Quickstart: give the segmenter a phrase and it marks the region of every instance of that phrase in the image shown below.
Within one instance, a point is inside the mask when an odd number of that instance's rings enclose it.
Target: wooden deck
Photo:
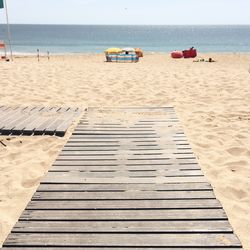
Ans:
[[[232,249],[242,249],[241,244],[233,232],[226,215],[219,201],[215,198],[212,188],[204,176],[175,114],[173,108],[166,108],[144,109],[140,108],[122,109],[101,109],[94,108],[87,111],[45,178],[42,182],[4,244],[3,249],[110,249],[197,249]]]
[[[17,107],[0,106],[0,135],[51,135],[64,136],[68,128],[71,124],[74,118],[80,115],[81,111],[79,108],[61,107],[53,107],[31,106]]]

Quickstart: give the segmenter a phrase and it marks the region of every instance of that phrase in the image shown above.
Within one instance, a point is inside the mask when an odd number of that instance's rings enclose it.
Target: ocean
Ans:
[[[147,25],[141,26],[113,25],[10,25],[11,32],[13,51],[17,53],[35,53],[38,48],[41,52],[60,53],[100,53],[109,47],[139,47],[148,52],[167,52],[175,50],[183,50],[192,47],[197,48],[199,52],[250,52],[250,25],[214,26],[153,26]],[[0,24],[0,40],[6,40],[6,25]]]

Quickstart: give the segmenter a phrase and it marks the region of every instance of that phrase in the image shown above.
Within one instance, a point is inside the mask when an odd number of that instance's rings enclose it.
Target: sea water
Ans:
[[[183,50],[192,47],[197,48],[199,52],[250,52],[250,25],[214,26],[161,26],[139,25],[134,26],[120,25],[10,25],[13,51],[20,53],[36,53],[38,48],[41,52],[60,53],[102,53],[106,48],[113,47],[139,47],[148,52],[167,52],[175,50]],[[0,24],[0,40],[5,40],[7,43],[7,39],[6,25]]]

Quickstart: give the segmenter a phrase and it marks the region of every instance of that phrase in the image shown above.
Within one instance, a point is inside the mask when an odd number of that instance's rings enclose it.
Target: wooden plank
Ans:
[[[70,108],[68,107],[63,107],[58,110],[57,111],[57,115],[54,119],[53,122],[49,123],[46,125],[45,126],[44,133],[50,135],[54,135],[56,131],[56,130],[60,124],[61,124],[66,120],[64,119],[68,119],[68,116],[72,116],[73,115],[67,112]]]
[[[200,170],[200,169],[199,165],[195,164],[191,165],[165,165],[141,166],[122,166],[122,167],[118,165],[114,166],[102,165],[97,165],[93,166],[83,165],[84,166],[79,165],[73,166],[75,165],[53,165],[53,168],[49,171],[51,172],[62,171],[60,172],[67,171],[79,171],[83,172],[86,171],[96,172],[121,171],[121,168],[125,174],[126,172],[124,171],[129,171],[134,172],[138,171],[142,172],[151,171],[159,171],[164,175],[165,171],[163,170],[174,172],[172,171],[177,171],[180,173],[177,174],[185,174],[179,172],[183,170],[190,170],[193,172],[191,173],[186,172],[188,173],[187,174],[193,175],[198,173],[198,175],[202,175],[202,173],[194,171],[196,170]]]
[[[122,169],[124,166],[135,167],[140,167],[142,168],[146,166],[153,166],[151,167],[163,166],[167,167],[172,165],[179,166],[178,169],[182,168],[182,166],[191,166],[197,165],[198,168],[198,165],[196,161],[181,161],[181,160],[173,162],[168,161],[162,162],[153,161],[147,162],[136,162],[132,161],[126,162],[119,162],[109,161],[66,161],[62,160],[60,161],[56,160],[53,165],[54,166],[96,166],[94,167],[101,166],[120,166]]]
[[[82,151],[80,150],[87,151],[117,151],[119,150],[119,146],[118,144],[110,145],[97,145],[99,146],[84,144],[86,145],[81,145],[79,146],[78,144],[74,144],[74,146],[73,146],[66,144],[62,150],[62,152],[67,151],[72,151],[77,150]]]
[[[7,134],[18,134],[18,135],[22,133],[26,135],[30,135],[34,133],[39,135],[44,134],[48,134],[53,135],[57,132],[57,135],[61,134],[65,134],[67,127],[71,123],[74,116],[80,113],[80,111],[77,107],[72,109],[68,107],[64,108],[54,107],[47,107],[47,108],[35,106],[33,107],[24,107],[6,108],[6,112],[1,117],[0,127],[2,128],[2,133]],[[60,125],[61,129],[65,130],[56,132],[56,130]]]
[[[56,132],[57,127],[64,122],[64,117],[63,117],[59,119],[54,119],[54,121],[50,123],[49,122],[47,126],[44,130],[44,133],[48,135],[54,135]],[[61,131],[63,135],[62,136],[64,135],[66,131]],[[61,134],[60,132],[59,134]]]
[[[25,113],[21,113],[14,119],[9,123],[6,123],[5,127],[2,130],[4,133],[9,134],[11,133],[15,135],[20,135],[25,126],[31,122],[32,120],[33,119],[38,116],[39,112],[41,109],[41,107],[30,107],[29,110],[25,110]]]
[[[179,155],[175,154],[165,155],[133,155],[119,156],[119,154],[103,153],[98,154],[94,155],[88,154],[83,155],[85,154],[76,155],[78,154],[72,155],[73,154],[68,155],[64,155],[62,152],[57,158],[58,162],[59,160],[72,161],[90,161],[111,160],[120,160],[121,162],[125,160],[128,161],[140,162],[141,161],[150,163],[152,161],[159,161],[157,162],[164,161],[168,161],[175,162],[179,160],[195,160],[196,158],[194,155],[190,154],[183,154]]]
[[[195,233],[193,232],[205,233],[214,232],[212,233],[232,232],[232,228],[227,220],[216,220],[212,221],[202,220],[176,221],[155,221],[151,220],[151,221],[86,221],[47,221],[46,223],[38,221],[21,221],[17,223],[12,231],[14,233],[19,233],[23,232],[28,233],[39,233],[43,232],[50,233],[57,233],[61,232],[66,233],[95,233],[119,232],[127,233],[125,232],[136,233],[152,232],[157,233]]]
[[[72,139],[90,138],[124,138],[122,139],[131,138],[156,138],[163,141],[164,140],[173,140],[178,139],[183,140],[187,140],[186,136],[173,135],[172,133],[166,134],[162,137],[161,138],[159,133],[147,132],[141,132],[137,131],[139,132],[99,132],[101,133],[95,132],[91,132],[93,133],[87,132],[73,132],[71,137]]]
[[[178,171],[174,170],[152,170],[144,171],[140,170],[134,171],[129,171],[109,170],[103,171],[97,170],[93,171],[87,171],[75,169],[76,170],[64,170],[58,169],[60,170],[53,170],[49,172],[52,173],[69,173],[72,171],[76,172],[78,171],[81,177],[88,178],[112,178],[116,177],[145,178],[151,178],[160,176],[163,177],[190,177],[203,176],[202,172],[199,170],[186,170],[188,171],[182,170]]]
[[[34,234],[30,233],[12,233],[8,238],[4,245],[7,246],[28,246],[61,246],[63,247],[68,246],[73,247],[98,246],[107,246],[111,247],[122,246],[130,247],[137,246],[154,247],[152,246],[163,247],[167,246],[170,247],[200,247],[204,246],[209,247],[219,247],[224,246],[231,247],[240,246],[238,239],[234,234],[228,233],[213,234],[205,233],[201,234],[197,233],[183,234],[165,234],[161,233],[157,234],[147,234],[147,238],[144,234],[113,234],[109,233],[97,234],[83,234],[75,233],[73,238],[72,234],[60,233],[49,234],[49,233]]]
[[[115,153],[109,152],[100,152],[99,150],[88,152],[82,151],[84,150],[78,151],[79,150],[66,151],[64,150],[58,155],[63,156],[77,156],[75,157],[82,156],[98,156],[111,155],[115,155],[119,156],[122,155],[126,155],[127,158],[136,158],[136,156],[140,157],[140,158],[144,157],[148,157],[150,156],[158,158],[169,157],[191,157],[189,156],[195,157],[195,156],[192,151],[181,151],[183,152],[173,149],[174,150],[168,149],[168,151],[146,151],[148,152],[126,150],[119,150],[119,152],[113,152]]]
[[[189,143],[185,142],[180,142],[170,141],[160,142],[160,141],[156,139],[148,140],[147,139],[143,140],[134,140],[127,142],[131,144],[125,145],[127,144],[120,144],[126,140],[121,141],[117,139],[108,138],[104,139],[93,138],[91,139],[82,138],[80,139],[71,139],[67,142],[67,146],[77,146],[94,145],[98,146],[98,145],[106,143],[107,144],[117,143],[118,144],[124,149],[128,148],[141,147],[160,147],[158,146],[164,147],[168,147],[172,146],[173,147],[184,146],[188,146],[190,147]]]
[[[158,139],[161,137],[157,135],[151,135],[135,134],[133,135],[111,135],[113,136],[105,135],[82,135],[84,136],[78,135],[73,135],[69,138],[72,139],[105,139],[110,139],[108,138],[117,139],[121,139],[125,140],[130,139],[150,139],[148,138],[154,139]]]
[[[75,129],[74,131],[77,132],[92,133],[97,133],[106,132],[104,133],[113,132],[117,132],[115,133],[121,132],[132,133],[137,132],[148,133],[150,133],[148,132],[156,134],[155,129],[151,128],[150,129],[146,128],[147,129],[133,128],[128,127],[126,128],[121,128],[117,127],[113,128],[93,128],[92,126],[90,127],[86,127],[86,125],[78,125]]]
[[[162,247],[152,247],[154,248],[148,247],[132,247],[134,248],[128,247],[130,248],[124,247],[112,247],[112,249],[119,250],[132,250],[130,249],[137,250],[162,250]],[[200,248],[194,247],[183,248],[185,247],[178,248],[174,247],[175,248],[169,247],[164,247],[164,249],[171,250],[211,250],[211,249],[211,248],[204,247]],[[243,250],[242,248],[238,247],[222,247],[216,248],[218,247],[213,247],[212,250]],[[32,248],[28,247],[3,247],[2,250],[29,250]],[[102,247],[86,247],[80,249],[89,250],[110,250],[110,247],[106,247],[100,246]],[[36,250],[60,250],[63,248],[59,247],[50,247],[44,246],[46,247],[36,247]],[[69,250],[75,250],[79,248],[71,247],[64,247],[64,249]]]
[[[57,117],[57,112],[59,108],[58,107],[55,107],[51,108],[48,114],[50,115],[48,116],[43,116],[39,123],[37,125],[34,130],[34,134],[36,135],[40,135],[45,134],[45,131],[51,124],[53,124]],[[47,134],[48,132],[48,131],[46,132]],[[50,134],[51,136],[51,133]]]
[[[164,112],[164,115],[172,113],[175,114],[173,106],[159,107],[143,107],[139,106],[121,107],[101,107],[103,108],[93,106],[88,108],[88,112],[91,113],[106,112],[117,111],[122,112],[120,111],[128,112],[132,112],[134,113],[139,112],[139,114],[144,114],[141,112],[150,112],[150,114],[155,111],[160,111]]]
[[[142,201],[130,200],[131,201],[123,200],[119,200],[111,201],[113,200],[91,201],[47,201],[31,201],[28,205],[26,209],[31,210],[53,210],[51,209],[57,210],[56,213],[58,213],[58,210],[88,210],[92,209],[97,210],[113,210],[128,209],[132,210],[143,209],[177,209],[181,208],[183,213],[183,209],[202,208],[221,208],[221,204],[215,199],[195,199],[193,200],[160,200],[156,202],[153,200],[146,200]],[[42,216],[45,216],[44,212]]]
[[[215,198],[213,192],[209,191],[143,191],[109,192],[63,192],[37,192],[33,195],[32,200],[69,200],[67,201],[74,200],[168,200],[189,199],[210,199]]]
[[[143,151],[148,152],[168,152],[168,149],[171,153],[171,150],[175,152],[193,152],[191,148],[190,147],[180,146],[170,146],[163,149],[156,145],[148,147],[128,145],[125,148],[125,145],[116,145],[112,146],[117,148],[111,148],[110,149],[111,145],[107,146],[100,146],[86,145],[81,145],[69,146],[66,144],[62,150],[62,152],[73,151],[79,152],[84,151],[108,151],[112,151],[110,150],[117,151],[119,148],[119,153],[122,153],[133,152],[131,153]]]
[[[4,107],[0,114],[1,114],[1,121],[2,121],[7,118],[8,119],[10,115],[11,115],[16,111],[20,112],[18,111],[22,109],[24,109],[18,106],[8,107],[9,106],[5,107]]]
[[[12,110],[19,108],[17,107],[13,107],[3,106],[1,110],[0,111],[0,115],[1,121],[5,119],[6,116],[7,118],[9,113],[10,114],[14,111]]]
[[[40,112],[39,116],[33,118],[35,119],[31,122],[32,123],[27,124],[23,130],[23,134],[26,135],[30,135],[34,133],[35,128],[36,128],[42,124],[45,121],[43,120],[48,118],[44,118],[44,115],[51,113],[49,112],[54,112],[55,108],[49,107],[44,107]]]
[[[26,127],[36,119],[37,119],[37,118],[42,110],[45,108],[43,107],[37,106],[39,107],[35,107],[35,108],[32,113],[32,114],[27,115],[25,119],[22,120],[22,122],[16,125],[13,132],[16,134],[20,134],[22,133],[24,128]]]
[[[13,110],[8,110],[8,112],[4,115],[1,117],[0,124],[0,129],[3,129],[6,125],[7,124],[13,121],[14,118],[15,120],[15,117],[19,115],[22,110],[23,112],[23,110],[28,108],[27,106],[25,107],[20,107],[16,108]]]
[[[86,221],[157,221],[161,220],[166,221],[174,220],[172,221],[181,221],[198,220],[208,220],[208,225],[211,220],[226,220],[227,218],[225,213],[223,209],[188,209],[184,210],[180,209],[156,210],[157,209],[152,210],[148,209],[140,210],[98,210],[92,209],[94,210],[59,210],[28,210],[24,211],[21,217],[21,221]]]
[[[171,159],[171,158],[163,160],[129,160],[125,159],[121,160],[122,159],[108,158],[104,158],[98,159],[100,158],[92,159],[88,158],[84,159],[76,159],[72,158],[58,157],[58,159],[56,160],[54,165],[59,165],[57,164],[64,165],[90,165],[88,166],[95,165],[100,165],[100,163],[108,165],[117,165],[119,164],[120,166],[127,165],[127,166],[132,165],[144,166],[145,165],[166,165],[173,164],[171,165],[178,164],[178,165],[185,164],[195,164],[198,162],[194,159]]]
[[[122,165],[124,161],[129,162],[134,161],[132,162],[149,161],[155,161],[159,162],[172,160],[176,162],[178,162],[178,160],[183,160],[187,159],[190,160],[194,160],[196,159],[195,155],[183,153],[184,154],[168,154],[170,155],[162,154],[158,154],[158,153],[139,155],[141,154],[128,154],[124,156],[124,154],[119,154],[119,151],[117,154],[110,152],[97,152],[93,153],[89,152],[85,153],[85,152],[76,153],[72,152],[69,153],[61,152],[57,158],[57,160],[72,161],[83,161],[112,160],[116,161],[119,160],[119,161]]]
[[[95,132],[75,131],[74,133],[73,131],[71,138],[82,138],[95,136],[99,138],[100,137],[120,137],[133,138],[137,138],[137,136],[149,138],[152,137],[156,137],[158,133],[154,132],[143,132],[139,131],[131,132],[133,131],[122,132],[116,131],[110,132],[112,131],[102,132]]]
[[[132,190],[137,191],[135,190],[148,191],[175,191],[180,190],[178,191],[199,190],[208,190],[206,191],[212,190],[212,188],[210,184],[206,183],[193,183],[171,184],[146,184],[142,183],[144,184],[42,184],[39,186],[37,191],[70,191],[74,192],[83,191],[87,192],[96,191],[106,191],[104,192],[113,191],[123,191]]]
[[[56,129],[55,135],[56,134],[58,136],[64,136],[68,128],[72,123],[74,119],[77,115],[79,113],[74,113],[70,115],[65,119],[64,120]]]
[[[114,144],[114,142],[118,143],[121,141],[115,138],[108,138],[104,139],[94,138],[90,139],[88,138],[72,139],[71,138],[69,139],[67,144],[70,143],[79,143],[83,144],[87,142],[92,143],[90,142],[96,143],[103,142],[108,143],[113,142]]]
[[[160,176],[149,178],[142,178],[136,177],[138,178],[123,177],[101,178],[102,177],[98,178],[85,177],[84,174],[71,172],[64,173],[64,172],[60,173],[56,172],[49,172],[48,174],[41,183],[192,183],[207,182],[207,181],[204,176],[186,177],[166,177]]]

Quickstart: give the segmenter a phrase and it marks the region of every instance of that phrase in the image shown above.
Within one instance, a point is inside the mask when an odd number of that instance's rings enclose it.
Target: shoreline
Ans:
[[[186,60],[194,60],[203,56],[207,56],[211,55],[216,56],[224,55],[233,56],[238,56],[236,55],[242,56],[246,55],[246,56],[250,55],[250,51],[248,52],[198,52],[198,54],[196,58],[192,58],[184,59],[186,58],[176,59],[178,60],[176,61],[185,59]],[[67,56],[71,57],[78,56],[96,56],[105,55],[103,50],[103,52],[82,52],[70,53],[72,52],[66,53],[68,52],[62,53],[51,53],[50,51],[50,57],[60,57]],[[16,58],[32,58],[37,57],[37,53],[16,52],[15,52],[13,52],[13,57]],[[143,51],[144,53],[144,57],[146,56],[159,55],[166,55],[170,56],[171,52],[157,52]],[[39,54],[41,58],[47,58],[47,56],[46,52],[41,52],[40,50],[40,54]],[[11,57],[9,53],[7,53],[7,57]]]

